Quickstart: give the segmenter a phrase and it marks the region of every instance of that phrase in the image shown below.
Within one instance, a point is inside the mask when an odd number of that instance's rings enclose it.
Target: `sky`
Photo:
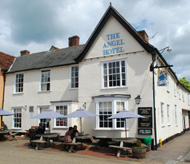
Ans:
[[[24,50],[28,50],[33,53],[49,50],[52,45],[53,45],[59,48],[63,48],[68,47],[68,38],[77,34],[80,38],[80,44],[85,44],[100,20],[109,6],[111,1],[113,7],[138,31],[141,30],[145,30],[149,37],[149,42],[159,50],[169,46],[172,50],[169,54],[166,50],[162,54],[169,64],[173,65],[172,69],[176,74],[178,78],[187,77],[185,78],[190,81],[190,2],[189,0],[1,0],[0,11],[0,51],[15,56],[20,56],[20,51]]]

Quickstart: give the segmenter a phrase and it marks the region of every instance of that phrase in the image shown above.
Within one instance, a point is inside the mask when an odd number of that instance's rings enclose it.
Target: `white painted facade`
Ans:
[[[22,119],[20,128],[14,128],[13,117],[4,117],[4,119],[9,128],[17,131],[24,132],[32,126],[38,126],[39,120],[35,119],[30,118],[40,113],[39,107],[45,107],[55,111],[55,106],[67,106],[67,112],[70,113],[85,105],[87,110],[96,114],[99,115],[100,105],[108,101],[107,105],[111,105],[112,114],[116,113],[117,104],[122,104],[126,110],[136,113],[138,113],[138,107],[152,107],[152,135],[148,136],[154,138],[154,124],[153,89],[153,74],[150,70],[150,66],[152,62],[152,55],[146,51],[140,43],[119,23],[115,17],[111,16],[97,36],[84,58],[78,65],[79,69],[79,85],[77,89],[71,89],[71,67],[76,65],[53,67],[45,69],[38,69],[14,73],[6,74],[4,110],[12,111],[16,107],[21,107]],[[189,92],[180,85],[171,71],[169,71],[169,82],[168,86],[157,86],[157,69],[155,69],[155,100],[156,114],[157,144],[160,139],[164,140],[189,128],[189,113],[190,111]],[[100,127],[100,123],[99,116],[92,118],[87,118],[83,119],[83,128],[85,132],[96,137],[105,138],[116,138],[125,137],[125,127],[117,127],[116,120],[112,121],[112,127]],[[105,87],[103,77],[103,68],[105,64],[116,62],[122,63],[120,62],[125,62],[125,68],[126,84],[119,87]],[[60,133],[64,135],[69,126],[77,124],[80,130],[79,118],[68,118],[68,125],[63,127],[57,127],[55,120],[51,121],[51,131]],[[138,119],[129,119],[127,122],[127,136],[142,138],[147,136],[138,134]],[[50,69],[50,91],[40,92],[41,82],[41,71]],[[15,93],[15,76],[19,73],[24,73],[24,82],[23,93]],[[122,50],[122,52],[117,52],[104,55],[105,49],[122,47],[118,51]],[[141,102],[138,106],[135,102],[135,96],[140,95],[141,99]],[[114,41],[115,46],[113,45],[108,47],[108,42]],[[179,88],[179,90],[176,89],[176,96],[174,89],[176,84]],[[130,98],[123,97],[118,95],[130,95]],[[33,108],[33,113],[28,109],[32,106]],[[112,39],[110,34],[115,35]],[[107,95],[106,97],[102,97],[102,95]]]

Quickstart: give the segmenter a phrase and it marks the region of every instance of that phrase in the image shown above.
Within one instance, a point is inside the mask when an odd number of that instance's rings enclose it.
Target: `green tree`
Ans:
[[[190,90],[190,81],[186,80],[186,78],[184,77],[179,80],[182,85],[189,90]]]

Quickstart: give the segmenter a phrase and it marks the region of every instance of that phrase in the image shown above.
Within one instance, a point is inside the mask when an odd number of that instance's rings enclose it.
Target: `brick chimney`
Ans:
[[[149,40],[147,33],[143,30],[141,31],[137,31],[137,32],[140,36],[145,42],[148,42],[148,38]]]
[[[80,45],[79,44],[79,40],[80,40],[79,36],[76,35],[69,38],[69,47],[76,46]]]
[[[30,51],[26,50],[22,50],[21,52],[20,50],[21,56],[25,56],[30,54]]]

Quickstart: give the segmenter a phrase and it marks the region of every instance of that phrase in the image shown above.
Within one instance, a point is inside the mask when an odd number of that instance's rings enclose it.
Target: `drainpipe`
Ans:
[[[154,150],[157,150],[157,136],[156,121],[156,114],[155,99],[155,82],[154,67],[154,63],[156,56],[156,55],[154,52],[152,55],[152,66],[153,80],[153,103],[154,117],[154,135],[155,143]]]

